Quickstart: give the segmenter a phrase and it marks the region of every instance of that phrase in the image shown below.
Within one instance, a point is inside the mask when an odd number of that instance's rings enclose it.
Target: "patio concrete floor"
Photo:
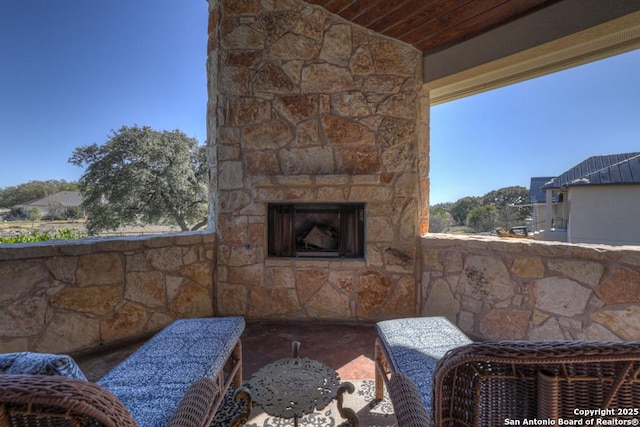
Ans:
[[[248,379],[263,366],[284,357],[291,357],[292,342],[296,340],[300,342],[300,356],[317,360],[336,370],[342,380],[374,379],[374,343],[376,335],[374,323],[336,323],[293,321],[248,321],[244,332],[241,338],[243,350],[243,378]],[[116,347],[103,349],[92,353],[81,354],[74,357],[90,381],[96,381],[117,364],[143,344],[144,340]]]

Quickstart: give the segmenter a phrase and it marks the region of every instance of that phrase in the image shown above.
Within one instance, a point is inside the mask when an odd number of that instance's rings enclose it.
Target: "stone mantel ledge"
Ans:
[[[482,249],[489,249],[493,251],[506,252],[514,254],[524,254],[528,256],[557,257],[567,258],[569,254],[572,259],[586,259],[600,261],[616,262],[622,264],[628,264],[632,266],[640,266],[640,246],[621,246],[590,244],[582,244],[533,240],[529,239],[503,238],[491,236],[461,235],[434,233],[430,233],[422,237],[426,249],[432,248],[455,247],[462,247],[473,250]]]
[[[35,243],[7,244],[0,244],[0,261],[20,260],[61,256],[76,256],[98,252],[121,251],[129,251],[141,248],[153,248],[197,244],[197,243],[214,244],[216,240],[215,234],[207,231],[194,231],[190,232],[180,232],[161,234],[137,236],[129,236],[102,238],[87,238],[71,240],[52,240]]]

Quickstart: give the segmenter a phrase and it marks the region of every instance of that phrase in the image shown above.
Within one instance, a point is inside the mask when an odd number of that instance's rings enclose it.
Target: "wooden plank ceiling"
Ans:
[[[559,0],[305,0],[309,3],[321,6],[327,10],[359,25],[410,44],[427,54],[449,47],[512,21]]]

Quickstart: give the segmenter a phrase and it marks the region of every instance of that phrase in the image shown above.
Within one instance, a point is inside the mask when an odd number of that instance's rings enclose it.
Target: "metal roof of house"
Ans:
[[[608,155],[592,156],[542,186],[542,189],[559,188],[581,185],[601,185],[624,184],[640,184],[640,152],[634,152],[630,153],[625,153]]]
[[[546,183],[554,179],[554,177],[532,177],[530,182],[529,193],[529,203],[546,203],[546,191],[542,188]]]
[[[33,200],[20,205],[18,206],[34,206],[47,207],[58,203],[66,207],[76,206],[80,206],[83,199],[82,194],[78,191],[61,191],[39,199]]]

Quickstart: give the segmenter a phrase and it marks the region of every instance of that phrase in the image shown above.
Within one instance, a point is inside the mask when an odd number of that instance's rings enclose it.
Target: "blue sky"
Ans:
[[[206,72],[207,0],[3,0],[0,6],[0,189],[34,180],[62,179],[73,181],[81,176],[83,170],[66,162],[76,147],[107,141],[111,133],[122,126],[147,125],[159,130],[179,129],[203,143],[206,137]],[[591,155],[640,151],[640,50],[559,73],[434,107],[431,112],[431,204],[456,200],[467,195],[480,196],[494,189],[515,185],[527,187],[531,176],[558,175]]]
[[[430,176],[431,180],[430,204],[455,201],[466,196],[482,196],[490,191],[509,186],[529,187],[531,176],[557,176],[589,157],[595,155],[640,151],[640,49],[585,65],[437,106],[431,108]]]
[[[76,147],[107,141],[112,129],[116,130],[125,125],[148,125],[155,129],[180,130],[204,143],[206,136],[205,120],[207,92],[205,71],[208,9],[206,0],[54,0],[2,0],[0,4],[0,182],[0,188],[35,180],[59,179],[78,180],[83,170],[66,162]]]

